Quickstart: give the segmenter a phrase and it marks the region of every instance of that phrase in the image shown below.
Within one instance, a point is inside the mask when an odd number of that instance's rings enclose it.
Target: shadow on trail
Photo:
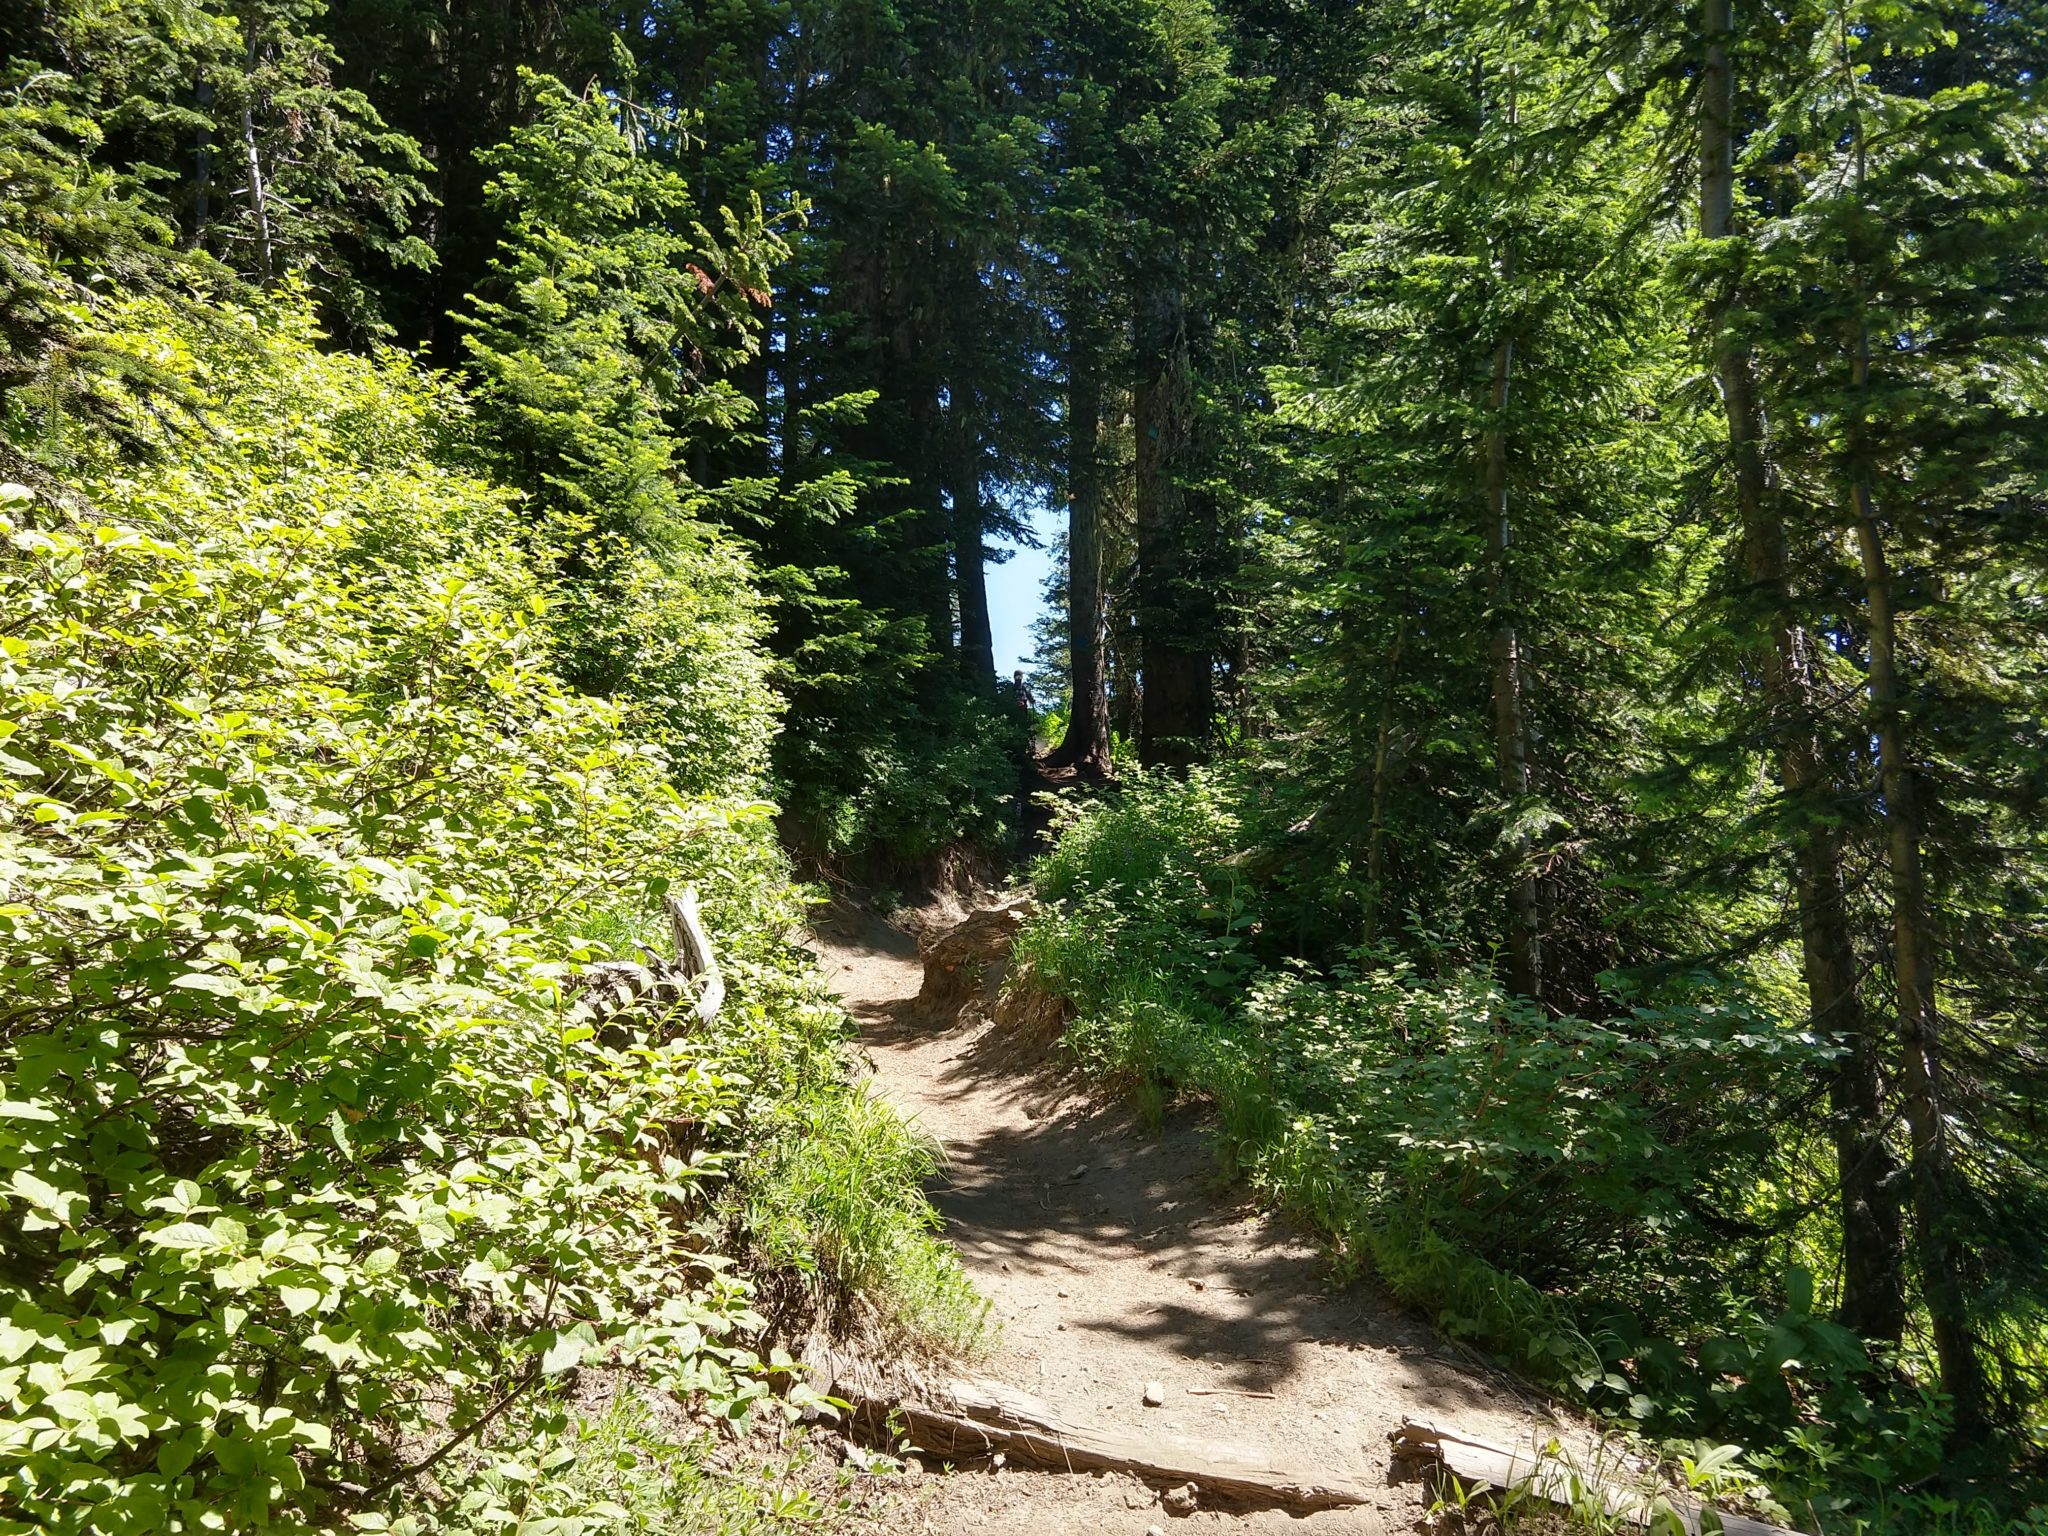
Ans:
[[[1224,1180],[1210,1126],[1199,1108],[1175,1111],[1154,1131],[1125,1103],[1108,1100],[1050,1044],[977,1019],[933,1019],[914,1004],[922,972],[915,938],[870,914],[842,907],[819,923],[864,1042],[893,1098],[941,1140],[948,1160],[928,1191],[971,1272],[999,1292],[1042,1358],[1052,1351],[1104,1373],[1128,1377],[1139,1365],[1174,1382],[1172,1402],[1280,1410],[1269,1422],[1278,1430],[1292,1413],[1347,1404],[1361,1388],[1397,1394],[1404,1408],[1443,1414],[1502,1407],[1520,1395],[1513,1382],[1428,1327],[1368,1283],[1336,1288],[1313,1239]],[[1277,1394],[1270,1406],[1233,1399],[1230,1394]],[[1077,1379],[1069,1375],[1054,1395],[1071,1396]],[[1179,1395],[1189,1386],[1220,1396]]]
[[[1190,1116],[1180,1116],[1154,1136],[1117,1108],[1064,1109],[1023,1129],[995,1128],[948,1143],[951,1163],[946,1181],[931,1192],[954,1242],[980,1259],[1040,1273],[1086,1275],[1067,1255],[1079,1248],[1103,1259],[1141,1262],[1151,1274],[1148,1305],[1090,1312],[1086,1284],[1076,1284],[1069,1330],[1153,1342],[1212,1369],[1214,1385],[1249,1391],[1275,1391],[1306,1367],[1317,1344],[1419,1354],[1417,1327],[1354,1294],[1327,1294],[1325,1266],[1282,1221],[1217,1191],[1213,1146]]]

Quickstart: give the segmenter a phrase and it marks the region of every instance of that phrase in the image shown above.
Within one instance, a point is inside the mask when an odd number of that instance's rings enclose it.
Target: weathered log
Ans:
[[[1608,1484],[1553,1452],[1534,1448],[1510,1449],[1431,1421],[1405,1418],[1390,1438],[1397,1458],[1437,1463],[1469,1491],[1483,1488],[1527,1494],[1567,1508],[1597,1503],[1610,1515],[1638,1527],[1648,1527],[1655,1516],[1667,1510],[1691,1536],[1720,1531],[1729,1536],[1799,1536],[1788,1529],[1734,1514],[1704,1510],[1700,1504],[1678,1493],[1650,1492]]]
[[[666,902],[679,961],[686,976],[700,979],[702,984],[695,1007],[698,1023],[708,1025],[715,1019],[722,1006],[725,984],[709,939],[702,926],[696,889],[686,886],[680,894],[669,893]]]
[[[709,939],[703,928],[695,889],[686,887],[681,895],[669,894],[666,904],[678,957],[670,962],[642,948],[644,962],[606,960],[586,966],[576,980],[581,995],[576,1005],[582,1016],[599,1025],[630,1008],[646,1005],[672,1006],[684,1002],[696,990],[692,1011],[698,1025],[710,1025],[721,1009],[725,985]]]
[[[1289,1467],[1233,1446],[1100,1429],[1067,1419],[1039,1399],[997,1382],[954,1380],[933,1394],[933,1400],[876,1401],[835,1388],[835,1395],[854,1404],[853,1428],[884,1435],[892,1422],[901,1426],[915,1450],[944,1459],[970,1459],[1001,1452],[1010,1462],[1063,1471],[1106,1470],[1126,1473],[1152,1484],[1196,1485],[1204,1502],[1237,1506],[1271,1507],[1301,1513],[1372,1503],[1374,1495],[1304,1468]]]
[[[646,963],[627,961],[602,961],[587,965],[575,980],[579,996],[575,1006],[576,1014],[599,1028],[601,1034],[618,1027],[608,1022],[636,1007],[651,1005],[674,1005],[687,996],[687,980],[676,967],[650,955]],[[623,1043],[623,1038],[607,1041],[613,1044]]]

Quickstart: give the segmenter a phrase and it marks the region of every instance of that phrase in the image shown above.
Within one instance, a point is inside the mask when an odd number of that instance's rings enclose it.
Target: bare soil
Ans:
[[[1153,1132],[1124,1104],[1102,1100],[1043,1047],[1018,1041],[971,1009],[959,1020],[921,1020],[911,1005],[923,977],[913,937],[869,915],[840,912],[814,941],[823,971],[859,1023],[879,1093],[935,1136],[946,1152],[946,1174],[931,1192],[967,1269],[990,1303],[995,1340],[970,1368],[1035,1394],[1076,1418],[1110,1427],[1241,1445],[1374,1491],[1377,1503],[1297,1518],[1275,1510],[1168,1514],[1157,1491],[1130,1477],[981,1467],[925,1476],[899,1527],[942,1535],[1226,1530],[1311,1536],[1417,1530],[1429,1504],[1418,1484],[1395,1481],[1386,1442],[1403,1415],[1434,1417],[1506,1444],[1575,1433],[1544,1403],[1367,1286],[1337,1287],[1306,1236],[1223,1185],[1200,1115],[1178,1111]],[[1162,1406],[1142,1402],[1149,1382],[1164,1386]]]

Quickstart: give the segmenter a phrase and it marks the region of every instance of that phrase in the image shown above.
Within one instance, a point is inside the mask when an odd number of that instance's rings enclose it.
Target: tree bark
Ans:
[[[963,674],[978,686],[992,687],[995,680],[994,655],[985,573],[983,506],[981,496],[981,446],[979,434],[956,394],[950,414],[954,417],[949,488],[952,505],[951,529],[960,636],[959,662]]]
[[[911,483],[906,489],[912,515],[904,519],[905,574],[913,585],[915,601],[924,611],[934,653],[951,658],[957,653],[958,598],[951,577],[952,516],[942,505],[944,476],[943,413],[934,392],[921,382],[912,384],[909,413],[913,441],[926,447],[905,466]],[[907,323],[899,322],[899,346],[907,332]]]
[[[1948,1132],[1936,988],[1938,942],[1921,860],[1923,830],[1917,771],[1910,755],[1899,676],[1896,615],[1889,564],[1875,506],[1866,437],[1871,359],[1868,312],[1861,314],[1851,372],[1854,413],[1849,441],[1849,506],[1865,582],[1869,648],[1868,689],[1879,756],[1880,782],[1894,909],[1893,953],[1904,1117],[1909,1131],[1909,1188],[1923,1298],[1928,1309],[1941,1385],[1952,1404],[1951,1444],[1966,1448],[1989,1428],[1987,1386],[1968,1319],[1966,1257],[1954,1226],[1956,1167]],[[1859,112],[1854,150],[1854,175],[1859,200],[1867,172],[1867,149]],[[1853,69],[1847,69],[1850,90],[1857,89]],[[1866,300],[1861,281],[1857,282],[1859,306]]]
[[[1508,447],[1505,417],[1510,401],[1513,364],[1513,339],[1504,336],[1495,347],[1489,396],[1490,419],[1483,436],[1486,568],[1488,585],[1490,676],[1499,785],[1511,816],[1519,813],[1530,793],[1529,734],[1524,701],[1525,680],[1520,644],[1509,601],[1508,561],[1511,529],[1507,466]],[[1539,1000],[1542,995],[1541,919],[1531,837],[1519,832],[1508,843],[1515,868],[1507,892],[1507,986],[1520,996]],[[1502,257],[1500,278],[1505,284],[1512,272],[1510,259]]]
[[[1207,740],[1212,710],[1211,658],[1189,610],[1193,585],[1187,578],[1189,523],[1187,498],[1181,479],[1187,468],[1194,432],[1191,366],[1183,293],[1165,282],[1144,297],[1136,320],[1138,371],[1135,391],[1137,600],[1142,695],[1139,712],[1139,755],[1147,766],[1185,767],[1197,761]]]
[[[1787,535],[1780,515],[1751,355],[1725,332],[1726,300],[1709,316],[1713,371],[1726,413],[1745,579],[1769,609],[1769,633],[1755,647],[1781,788],[1801,819],[1790,833],[1805,978],[1812,1021],[1840,1050],[1828,1082],[1844,1251],[1844,1283],[1839,1315],[1843,1324],[1869,1339],[1896,1343],[1905,1323],[1902,1222],[1891,1182],[1896,1167],[1883,1138],[1883,1088],[1880,1062],[1858,991],[1859,969],[1850,932],[1840,838],[1822,805],[1834,782],[1818,741],[1809,637],[1791,613],[1792,593]],[[1729,43],[1733,23],[1731,0],[1704,0],[1704,55],[1700,97],[1700,233],[1703,239],[1725,240],[1733,234],[1734,150],[1734,85]]]
[[[1954,1228],[1955,1163],[1947,1125],[1946,1095],[1939,1055],[1940,1022],[1936,999],[1936,940],[1921,860],[1922,829],[1917,776],[1909,754],[1897,673],[1896,626],[1887,559],[1867,484],[1857,484],[1851,491],[1856,530],[1867,592],[1870,660],[1869,691],[1877,737],[1894,909],[1894,956],[1902,1069],[1903,1113],[1910,1139],[1909,1183],[1922,1288],[1929,1314],[1942,1388],[1953,1406],[1952,1440],[1967,1444],[1988,1427],[1986,1385],[1968,1318],[1965,1255]]]
[[[1849,506],[1865,582],[1869,649],[1868,687],[1879,756],[1880,782],[1893,900],[1893,952],[1903,1115],[1909,1132],[1908,1182],[1923,1298],[1928,1310],[1942,1388],[1952,1404],[1951,1445],[1967,1448],[1989,1429],[1988,1389],[1969,1320],[1966,1254],[1954,1226],[1958,1174],[1948,1131],[1936,987],[1939,944],[1922,865],[1923,826],[1917,772],[1910,753],[1899,678],[1896,616],[1889,566],[1873,496],[1864,436],[1871,361],[1868,314],[1861,315],[1850,375],[1856,410],[1849,445]],[[1867,171],[1867,150],[1859,113],[1854,150],[1854,174],[1859,199]],[[1847,69],[1849,88],[1857,89],[1853,69]]]
[[[252,27],[246,54],[248,80],[245,85],[240,117],[248,179],[248,190],[253,220],[260,280],[267,287],[275,278],[275,264],[267,194],[250,96],[254,88],[254,77],[258,56],[256,40]]]
[[[1068,634],[1070,669],[1070,708],[1065,734],[1051,757],[1051,762],[1097,778],[1107,776],[1112,767],[1104,650],[1104,604],[1100,518],[1103,479],[1099,454],[1101,419],[1101,381],[1096,358],[1086,342],[1077,342],[1069,362],[1068,426]]]

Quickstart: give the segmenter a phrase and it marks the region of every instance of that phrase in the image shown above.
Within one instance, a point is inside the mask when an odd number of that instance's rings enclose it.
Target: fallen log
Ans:
[[[1486,1489],[1530,1495],[1567,1508],[1597,1507],[1637,1528],[1681,1529],[1690,1536],[1800,1536],[1789,1529],[1735,1514],[1708,1509],[1676,1492],[1651,1492],[1612,1485],[1553,1452],[1532,1448],[1510,1449],[1431,1421],[1406,1418],[1390,1437],[1397,1459],[1436,1463],[1468,1490]]]
[[[1374,1495],[1303,1468],[1291,1468],[1232,1446],[1101,1429],[1066,1418],[1038,1398],[998,1383],[955,1379],[931,1394],[932,1400],[876,1401],[835,1389],[835,1395],[854,1405],[853,1427],[872,1435],[888,1435],[891,1423],[899,1425],[914,1449],[941,1459],[972,1459],[1001,1452],[1010,1463],[1067,1471],[1103,1470],[1127,1473],[1152,1484],[1195,1485],[1204,1503],[1277,1508],[1302,1513],[1373,1503]]]

